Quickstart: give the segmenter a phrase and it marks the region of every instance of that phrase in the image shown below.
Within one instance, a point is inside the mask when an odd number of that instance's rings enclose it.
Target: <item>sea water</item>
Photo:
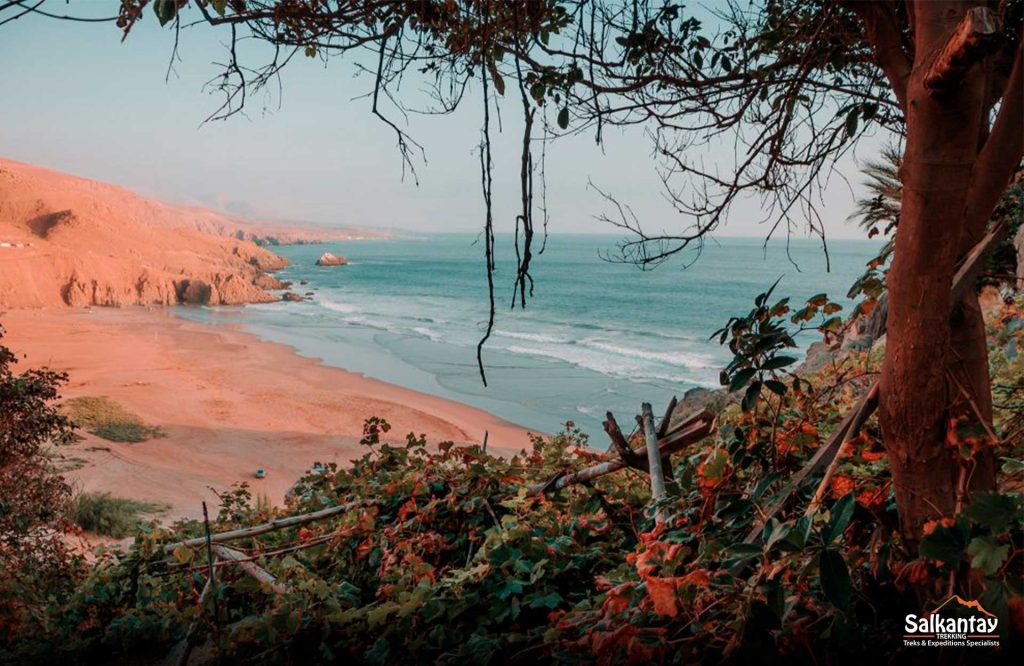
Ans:
[[[755,238],[723,238],[707,242],[698,256],[691,251],[651,271],[608,260],[620,238],[611,236],[552,234],[532,265],[534,292],[525,309],[511,307],[516,268],[513,237],[498,235],[496,243],[497,324],[482,353],[488,383],[484,386],[477,367],[476,346],[486,327],[488,304],[483,243],[473,234],[438,234],[413,238],[365,240],[271,248],[292,263],[276,276],[293,282],[291,291],[314,294],[309,301],[252,305],[241,308],[178,308],[181,315],[211,323],[236,323],[263,339],[291,345],[301,354],[347,370],[483,408],[507,420],[542,432],[555,432],[570,419],[595,437],[607,410],[628,424],[645,400],[659,413],[671,398],[697,386],[713,388],[732,354],[709,337],[733,315],[747,314],[755,296],[781,277],[774,297],[790,296],[795,305],[822,291],[850,309],[846,291],[880,247],[870,241],[829,241],[829,267],[820,241],[805,239],[765,242]],[[348,257],[348,266],[318,267],[315,260],[326,251]],[[805,346],[816,339],[810,335],[799,339]]]

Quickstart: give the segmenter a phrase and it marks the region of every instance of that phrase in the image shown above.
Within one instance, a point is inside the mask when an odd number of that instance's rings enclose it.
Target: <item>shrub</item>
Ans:
[[[160,505],[114,496],[107,492],[80,493],[73,501],[70,513],[71,520],[86,531],[118,538],[126,537],[133,533],[145,514],[157,513],[165,508]]]
[[[8,636],[34,626],[37,609],[48,596],[66,591],[76,580],[79,561],[67,547],[62,535],[69,527],[63,519],[63,510],[70,497],[70,489],[62,477],[54,472],[52,446],[67,443],[72,435],[72,423],[54,407],[60,387],[67,380],[66,375],[45,369],[34,369],[15,374],[16,355],[0,343],[0,644]]]
[[[105,396],[85,396],[65,401],[62,407],[66,414],[87,431],[101,438],[109,441],[127,443],[136,443],[165,436],[159,427],[147,425],[136,415],[126,410],[116,402]]]

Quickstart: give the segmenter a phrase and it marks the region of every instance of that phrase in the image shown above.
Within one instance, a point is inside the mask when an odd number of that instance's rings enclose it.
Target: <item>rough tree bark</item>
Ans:
[[[981,235],[997,201],[989,193],[1003,191],[1020,157],[1020,125],[1000,128],[1000,122],[1012,119],[1019,101],[1020,55],[998,120],[990,138],[988,126],[991,69],[979,64],[986,54],[965,26],[981,3],[953,1],[914,2],[914,61],[906,79],[905,102],[907,137],[901,177],[904,192],[893,263],[888,278],[889,302],[888,339],[881,380],[880,420],[891,465],[903,537],[914,552],[927,521],[955,514],[960,468],[946,441],[947,422],[956,384],[948,380],[951,375],[970,392],[982,418],[991,421],[991,397],[984,330],[977,294],[971,289],[954,302],[949,291],[958,260]],[[991,449],[976,456],[967,491],[994,488],[995,466]],[[944,59],[953,61],[957,69],[937,78],[936,71]],[[960,39],[974,55],[950,58]],[[890,80],[899,67],[889,67]]]

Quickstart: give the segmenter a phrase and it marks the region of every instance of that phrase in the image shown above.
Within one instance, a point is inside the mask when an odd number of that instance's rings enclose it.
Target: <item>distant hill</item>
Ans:
[[[355,230],[308,226],[297,227],[252,223],[202,208],[177,206],[154,201],[119,187],[0,158],[0,307],[163,305],[182,303],[231,304],[274,301],[279,298],[268,290],[284,286],[264,272],[282,268],[287,262],[260,245],[314,242],[368,236]]]

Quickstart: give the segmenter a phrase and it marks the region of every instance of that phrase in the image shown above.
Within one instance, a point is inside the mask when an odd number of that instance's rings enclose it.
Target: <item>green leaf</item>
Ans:
[[[846,609],[850,603],[852,592],[852,583],[847,565],[841,554],[837,550],[827,549],[822,551],[819,557],[819,566],[821,587],[827,599],[835,606],[840,609]]]
[[[729,547],[727,551],[729,557],[723,561],[724,568],[733,568],[751,559],[758,557],[762,554],[762,549],[761,545],[740,543]]]
[[[974,538],[968,546],[967,551],[971,559],[971,567],[982,570],[987,575],[994,575],[1008,554],[1010,545],[1000,545],[996,540],[989,536],[980,536]]]
[[[831,517],[827,526],[822,535],[823,541],[826,546],[830,544],[839,536],[844,532],[852,517],[855,506],[855,498],[853,493],[849,493],[837,501],[832,507],[830,511]]]
[[[568,107],[563,107],[560,111],[557,118],[557,122],[560,128],[564,130],[567,129],[569,121],[569,111]]]
[[[851,137],[856,134],[859,123],[859,111],[855,108],[848,113],[846,118],[845,125],[847,136]]]
[[[797,521],[794,527],[790,529],[780,546],[781,550],[797,551],[802,550],[805,546],[809,537],[813,522],[810,516],[802,516]]]
[[[225,16],[227,0],[210,0],[210,3],[216,13],[220,16]]]
[[[784,395],[788,389],[786,385],[780,381],[776,380],[767,380],[763,383],[769,390],[778,395]]]
[[[921,555],[954,567],[961,561],[966,544],[966,536],[964,527],[960,524],[949,527],[940,524],[935,527],[932,533],[925,536],[920,543],[919,550]]]
[[[795,357],[789,356],[776,356],[766,361],[762,368],[765,370],[774,370],[789,366],[797,362],[799,360]]]
[[[755,381],[748,388],[743,398],[741,407],[744,412],[748,412],[752,410],[756,404],[758,398],[760,394],[761,386],[761,381]]]
[[[503,96],[505,92],[505,83],[503,78],[497,70],[494,63],[488,63],[488,70],[490,74],[496,90],[499,95]]]
[[[1024,472],[1024,460],[1021,460],[1006,457],[1002,458],[1003,464],[1001,469],[1004,474],[1011,475]]]
[[[540,595],[534,596],[527,605],[531,608],[540,608],[542,607],[552,609],[558,606],[563,600],[562,596],[556,592],[552,592],[542,596]]]
[[[729,391],[733,392],[745,386],[754,376],[757,372],[757,368],[744,368],[735,373],[729,383]]]
[[[169,22],[174,19],[177,13],[177,7],[176,0],[155,0],[153,5],[155,13],[161,26],[165,25]]]
[[[842,329],[842,319],[839,315],[828,319],[819,326],[819,330],[837,333]]]
[[[494,639],[490,638],[475,632],[466,643],[466,648],[474,663],[478,663],[482,664],[489,663],[491,659],[498,647],[498,642]]]
[[[1011,524],[1020,519],[1021,505],[1021,496],[1016,494],[1004,494],[992,491],[974,493],[971,504],[966,507],[964,514],[972,521],[995,532],[1005,531]]]

